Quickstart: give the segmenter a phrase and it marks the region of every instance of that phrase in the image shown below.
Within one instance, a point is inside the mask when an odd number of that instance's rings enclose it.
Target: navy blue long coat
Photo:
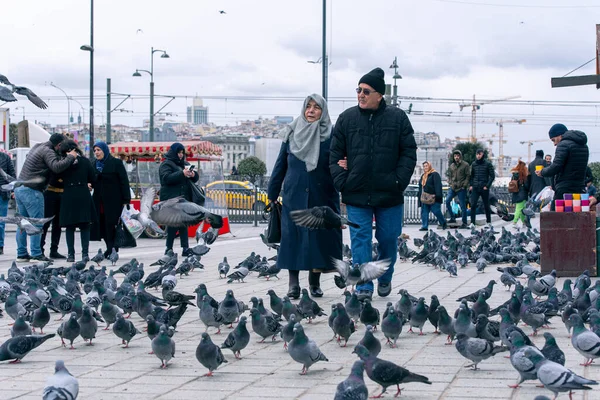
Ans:
[[[315,170],[307,172],[305,163],[296,157],[290,152],[288,143],[283,143],[269,182],[268,193],[268,199],[276,199],[281,191],[282,201],[282,235],[277,263],[280,268],[291,270],[309,270],[314,269],[329,270],[333,269],[331,258],[342,259],[342,233],[340,229],[330,230],[310,230],[306,228],[296,226],[290,217],[290,211],[311,208],[317,206],[328,206],[338,213],[340,212],[340,201],[339,194],[334,187],[332,178],[329,171],[329,151],[331,139],[321,142],[319,161]]]

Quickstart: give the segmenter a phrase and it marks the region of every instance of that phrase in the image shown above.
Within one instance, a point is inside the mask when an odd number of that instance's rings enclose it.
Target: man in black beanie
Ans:
[[[544,159],[544,154],[543,150],[537,150],[536,152],[535,159],[529,163],[528,168],[530,179],[529,196],[533,197],[540,193],[542,189],[547,186],[545,179],[535,174],[537,165],[542,168],[546,166],[546,162]]]
[[[562,200],[565,193],[585,193],[585,186],[586,172],[589,156],[589,150],[587,144],[587,137],[584,132],[575,130],[569,130],[564,124],[554,124],[549,131],[549,137],[556,147],[554,159],[551,165],[545,168],[540,171],[536,171],[536,175],[542,177],[554,177],[553,189],[555,190],[554,200]],[[555,204],[553,200],[552,206],[553,211]]]
[[[391,283],[397,252],[397,238],[402,234],[403,210],[404,201],[403,192],[409,183],[416,164],[416,145],[413,128],[406,114],[399,108],[388,106],[383,98],[385,91],[384,71],[377,67],[359,79],[357,91],[358,105],[350,108],[338,116],[332,136],[329,164],[335,187],[342,195],[342,201],[347,207],[348,218],[361,227],[350,229],[353,262],[361,264],[372,260],[372,220],[376,220],[375,236],[378,242],[378,259],[391,261],[385,274],[378,278],[378,295],[382,297],[388,296],[392,287]],[[359,299],[372,298],[374,287],[372,281],[356,286]]]
[[[62,134],[53,134],[47,142],[39,143],[32,147],[27,156],[19,175],[19,180],[31,180],[35,178],[41,178],[38,182],[17,187],[14,191],[17,210],[22,216],[33,218],[44,218],[44,197],[43,192],[47,186],[50,173],[59,174],[69,168],[78,155],[75,150],[69,152],[66,158],[62,159],[56,151],[64,139]],[[27,234],[18,227],[16,234],[17,250],[17,262],[40,261],[51,261],[42,254],[41,245],[41,234],[30,236],[30,243],[31,255],[27,250]]]

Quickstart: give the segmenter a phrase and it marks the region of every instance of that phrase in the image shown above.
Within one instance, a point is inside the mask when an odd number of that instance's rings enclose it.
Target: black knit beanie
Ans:
[[[62,143],[62,142],[65,138],[64,135],[63,135],[59,133],[55,133],[51,135],[49,141],[54,145],[52,146],[56,146]]]
[[[555,137],[560,136],[567,132],[569,130],[568,129],[565,125],[558,123],[552,126],[549,131],[549,138],[551,139]]]
[[[544,156],[544,151],[542,150],[536,150],[536,157],[543,158]]]
[[[376,91],[384,96],[386,87],[384,79],[384,72],[381,68],[377,67],[365,75],[359,80],[359,84],[363,83],[367,84],[372,87]]]

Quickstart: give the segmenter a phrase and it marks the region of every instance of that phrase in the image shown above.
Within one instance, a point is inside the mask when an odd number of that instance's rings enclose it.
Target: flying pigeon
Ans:
[[[339,229],[346,225],[356,228],[360,227],[359,225],[350,221],[346,218],[338,214],[328,206],[321,206],[303,210],[295,210],[290,212],[290,216],[296,225],[312,229]]]
[[[10,89],[3,87],[3,90],[0,91],[0,100],[7,101],[16,101],[16,98],[11,94],[14,93],[27,97],[31,103],[41,109],[45,109],[48,107],[46,103],[34,93],[34,92],[27,88],[22,86],[17,86],[11,83],[4,75],[0,74],[0,83],[10,87]],[[12,96],[8,96],[7,93],[11,95]]]
[[[36,225],[41,226],[50,221],[54,218],[54,216],[49,218],[32,218],[24,217],[17,214],[12,217],[0,217],[0,222],[8,223],[17,225],[20,229],[24,231],[30,236],[36,235],[42,233],[42,229],[37,227]]]
[[[333,259],[334,265],[340,276],[345,282],[346,286],[350,285],[355,286],[355,285],[371,281],[380,277],[388,270],[390,262],[389,259],[368,262],[361,264],[355,263],[351,265],[342,260]]]
[[[44,182],[44,178],[40,176],[35,177],[27,180],[20,180],[13,177],[9,175],[0,167],[0,176],[4,179],[9,183],[2,185],[1,188],[6,191],[11,191],[20,186],[27,185],[32,184],[30,185],[38,184]]]

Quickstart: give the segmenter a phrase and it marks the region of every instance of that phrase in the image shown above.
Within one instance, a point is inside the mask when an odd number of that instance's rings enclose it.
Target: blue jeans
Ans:
[[[466,198],[467,196],[466,189],[462,189],[455,192],[452,188],[449,188],[446,199],[446,208],[448,212],[451,219],[455,219],[452,209],[451,205],[451,201],[456,197],[458,197],[461,210],[462,221],[466,226],[467,222],[467,215]]]
[[[446,221],[441,210],[441,204],[436,202],[436,203],[430,205],[424,204],[421,205],[421,210],[422,228],[428,228],[429,222],[429,216],[430,212],[433,212],[437,219],[440,225],[446,224]]]
[[[8,206],[9,200],[7,197],[5,200],[4,196],[0,195],[0,217],[6,217],[8,212]],[[0,247],[4,247],[5,229],[5,224],[4,222],[0,222]]]
[[[16,203],[18,212],[21,216],[33,218],[44,218],[44,197],[42,192],[24,186],[20,186],[14,190]],[[28,255],[27,248],[27,234],[19,228],[17,228],[16,236],[17,248],[17,257]],[[30,245],[31,251],[30,255],[33,257],[41,255],[41,233],[39,234],[30,236]]]
[[[390,265],[386,273],[377,280],[381,283],[388,283],[392,280],[397,254],[397,238],[402,234],[403,214],[403,204],[388,208],[374,207],[360,207],[347,205],[348,220],[360,225],[359,229],[350,227],[351,247],[353,259],[353,263],[357,263],[361,264],[372,260],[372,222],[374,216],[376,220],[376,224],[375,237],[378,242],[379,254],[379,259],[390,259]],[[373,291],[374,287],[373,282],[367,282],[356,287],[357,290],[369,290]]]

